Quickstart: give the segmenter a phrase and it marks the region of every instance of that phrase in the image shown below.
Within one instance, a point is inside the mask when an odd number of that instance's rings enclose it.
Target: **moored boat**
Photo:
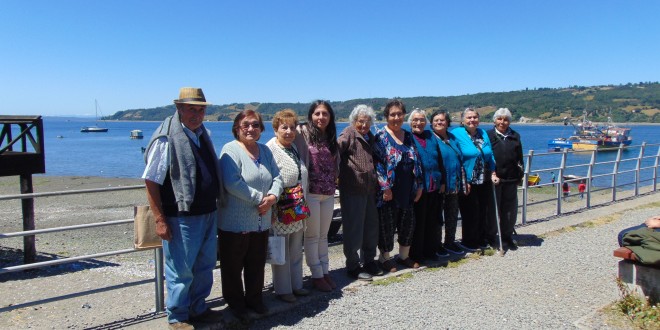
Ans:
[[[592,122],[586,119],[586,111],[581,122],[575,125],[567,118],[564,119],[564,125],[571,123],[575,129],[574,135],[567,139],[560,138],[554,139],[548,142],[548,147],[550,151],[560,151],[564,149],[579,151],[608,150],[615,150],[621,146],[629,146],[632,142],[632,138],[630,135],[631,128],[625,128],[616,126],[612,121],[611,117],[608,117],[608,121],[607,125],[599,127],[595,126]]]
[[[106,127],[99,127],[98,124],[98,103],[95,99],[95,120],[97,124],[93,126],[87,126],[81,127],[80,132],[87,133],[95,133],[108,132],[108,128]]]
[[[132,130],[130,133],[130,138],[133,139],[143,139],[143,134],[142,130],[135,129],[137,130]]]

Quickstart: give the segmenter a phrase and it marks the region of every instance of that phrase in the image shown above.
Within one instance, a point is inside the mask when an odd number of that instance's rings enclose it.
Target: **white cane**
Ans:
[[[496,193],[496,188],[494,183],[492,183],[492,189],[494,205],[495,212],[496,218],[496,225],[497,227],[499,244],[498,249],[498,253],[502,256],[504,255],[503,250],[502,243],[502,239],[500,225],[500,220],[498,203]]]

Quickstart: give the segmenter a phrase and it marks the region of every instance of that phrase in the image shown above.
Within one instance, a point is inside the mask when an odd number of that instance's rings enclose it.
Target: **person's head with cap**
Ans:
[[[182,124],[189,129],[194,131],[202,125],[204,119],[206,107],[212,104],[207,102],[203,92],[201,88],[187,87],[180,88],[179,98],[174,101]]]

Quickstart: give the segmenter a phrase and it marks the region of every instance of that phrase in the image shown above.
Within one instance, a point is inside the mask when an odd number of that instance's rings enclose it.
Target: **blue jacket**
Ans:
[[[468,183],[471,182],[476,160],[481,157],[483,151],[484,161],[484,168],[488,169],[492,172],[495,171],[495,160],[489,138],[486,131],[484,129],[478,128],[476,134],[480,135],[484,142],[481,151],[474,144],[471,137],[464,127],[457,127],[451,131],[454,135],[461,149]],[[490,180],[490,177],[484,177],[486,181]]]
[[[426,130],[420,135],[426,142],[426,146],[424,149],[417,139],[415,134],[412,134],[415,147],[420,157],[421,164],[424,182],[424,192],[429,192],[433,187],[433,191],[438,191],[441,185],[445,184],[445,170],[443,164],[443,159],[440,154],[440,148],[438,141],[430,131]],[[431,182],[435,185],[431,188]]]
[[[462,153],[460,147],[457,142],[455,135],[450,132],[447,132],[448,140],[443,142],[436,134],[436,138],[440,147],[441,154],[445,171],[445,185],[446,183],[445,192],[448,193],[457,193],[462,190],[460,178],[461,174],[462,160]]]

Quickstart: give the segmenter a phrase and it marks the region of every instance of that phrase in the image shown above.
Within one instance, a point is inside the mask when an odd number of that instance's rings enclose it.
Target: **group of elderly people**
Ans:
[[[512,113],[503,107],[494,114],[495,127],[489,131],[479,128],[479,113],[469,107],[462,114],[462,126],[449,131],[451,117],[445,110],[432,113],[429,130],[426,114],[415,108],[408,117],[410,131],[403,128],[407,111],[402,101],[394,98],[383,108],[387,124],[373,133],[371,127],[376,117],[373,109],[366,105],[356,105],[349,117],[350,124],[337,136],[334,111],[327,101],[315,101],[309,108],[306,123],[299,125],[295,111],[283,110],[276,113],[271,123],[276,136],[264,144],[258,142],[265,128],[261,115],[254,110],[243,110],[235,118],[232,129],[235,140],[223,145],[220,156],[217,182],[221,185],[217,220],[219,253],[223,296],[230,309],[241,319],[249,308],[260,315],[267,312],[262,297],[267,248],[269,235],[284,236],[285,263],[272,266],[274,291],[282,301],[293,302],[310,292],[303,287],[303,248],[313,287],[321,291],[332,291],[337,285],[329,275],[328,230],[333,217],[335,188],[338,182],[343,226],[343,249],[346,259],[346,271],[351,278],[365,280],[397,270],[397,265],[415,269],[423,262],[495,246],[497,237],[494,197],[497,193],[504,248],[517,249],[512,236],[517,214],[517,184],[521,181],[522,151],[519,135],[509,127]],[[462,242],[455,241],[459,208],[462,216]],[[200,307],[194,312],[170,319],[170,323],[206,312]],[[295,212],[282,205],[293,201],[299,208]],[[393,254],[395,233],[398,241],[398,257]],[[169,224],[174,226],[178,218],[167,218]],[[192,111],[181,107],[180,116]],[[195,116],[202,114],[204,109],[196,109]],[[178,275],[167,279],[175,283]],[[194,290],[196,283],[194,278],[190,285]]]

